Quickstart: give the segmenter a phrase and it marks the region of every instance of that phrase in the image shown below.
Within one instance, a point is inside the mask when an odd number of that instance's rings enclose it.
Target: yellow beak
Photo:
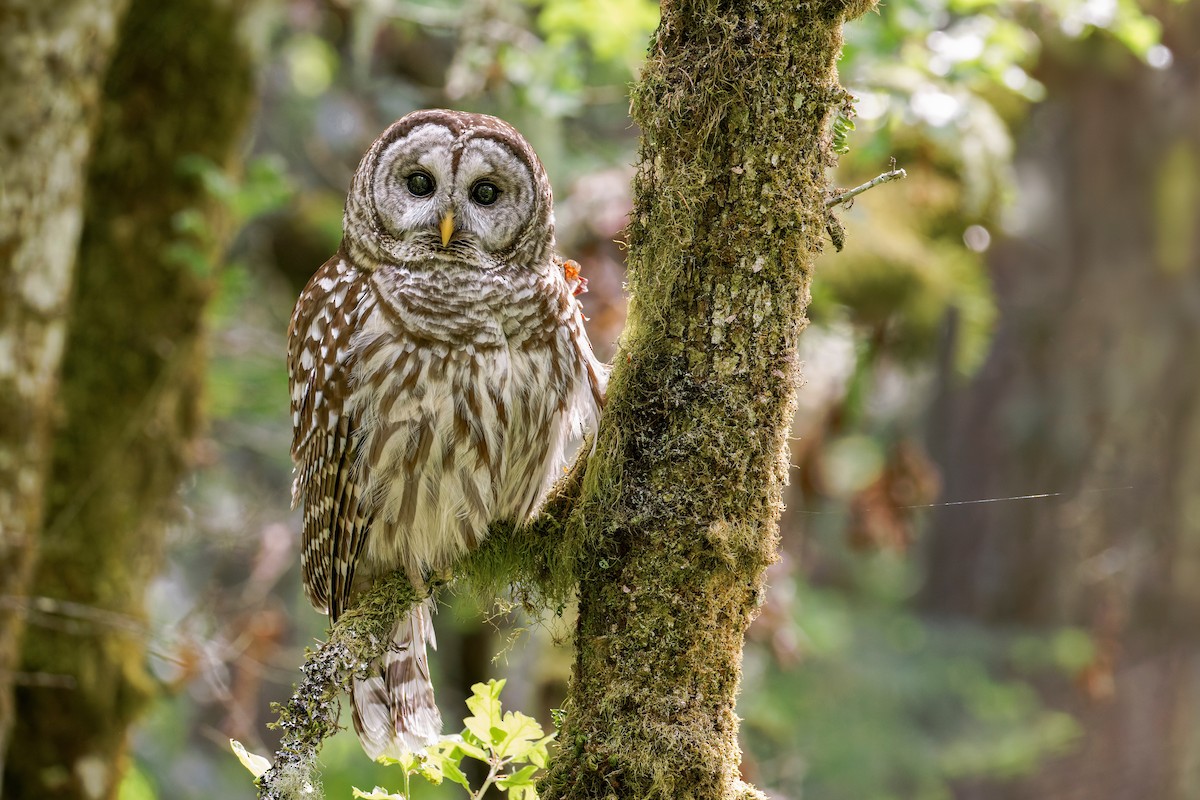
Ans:
[[[455,230],[454,225],[454,217],[453,212],[446,212],[445,216],[441,220],[439,227],[443,248],[448,244]]]

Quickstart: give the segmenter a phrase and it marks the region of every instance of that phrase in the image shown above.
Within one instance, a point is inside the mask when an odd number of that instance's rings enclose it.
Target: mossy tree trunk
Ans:
[[[832,164],[828,124],[845,97],[835,74],[844,21],[871,6],[836,2],[672,2],[663,4],[662,20],[632,106],[643,137],[630,230],[630,318],[616,359],[605,415],[568,530],[577,541],[580,602],[576,662],[557,756],[542,787],[544,798],[734,798],[755,793],[740,781],[735,708],[744,632],[760,605],[765,567],[774,559],[781,491],[787,475],[786,443],[799,376],[795,342],[805,322],[811,268],[825,235],[826,172]]]
[[[55,677],[48,685],[22,685],[16,693],[18,715],[3,790],[6,798],[114,798],[126,757],[126,729],[155,691],[147,669],[143,595],[158,563],[161,542],[200,416],[202,313],[213,282],[203,265],[212,262],[222,238],[225,211],[207,196],[199,180],[180,169],[183,157],[197,155],[219,165],[236,156],[253,95],[252,67],[237,32],[237,5],[216,0],[133,0],[119,30],[118,46],[106,78],[91,166],[67,342],[39,562],[31,592],[36,598],[22,653],[23,672]],[[177,226],[180,212],[193,212],[187,231]]]
[[[1047,701],[1076,715],[1084,732],[1075,750],[1026,779],[964,787],[962,796],[980,800],[1038,797],[1181,800],[1200,796],[1200,715],[1195,704],[1200,628],[1200,224],[1200,5],[1162,5],[1164,40],[1175,57],[1169,68],[1154,71],[1109,42],[1090,41],[1046,55],[1037,75],[1047,85],[1048,99],[1035,111],[1017,157],[1018,173],[1032,191],[1020,205],[1027,220],[1018,236],[998,243],[990,255],[1002,320],[987,364],[970,386],[947,399],[949,426],[938,445],[949,498],[999,497],[1063,490],[1069,499],[941,508],[930,540],[926,607],[936,613],[977,619],[992,626],[1049,631],[1068,624],[1091,630],[1097,650],[1093,663],[1073,680],[1063,675],[1043,683]]]
[[[0,361],[0,769],[2,775],[9,732],[15,722],[11,688],[18,673],[20,641],[25,619],[22,599],[29,591],[42,519],[44,486],[50,458],[50,438],[76,252],[83,216],[84,176],[101,79],[115,40],[124,0],[75,0],[50,4],[40,0],[12,0],[0,13],[0,161]]]

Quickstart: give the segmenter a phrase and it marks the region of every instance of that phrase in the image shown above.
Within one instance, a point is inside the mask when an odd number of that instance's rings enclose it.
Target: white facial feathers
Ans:
[[[471,258],[462,248],[493,256],[509,251],[534,221],[540,185],[523,152],[517,151],[491,131],[465,130],[457,134],[446,126],[432,122],[416,126],[388,146],[378,157],[372,183],[375,209],[387,234],[405,247],[405,256],[413,258],[412,247],[429,247],[429,256],[435,258],[448,249],[441,243],[439,226],[448,214],[453,214],[453,241],[458,241],[454,259]]]
[[[459,159],[452,196],[456,213],[463,231],[478,236],[486,252],[493,253],[510,248],[519,233],[530,223],[535,201],[535,178],[524,161],[505,144],[491,138],[475,137],[464,142]],[[477,201],[471,194],[483,182],[493,183],[499,191],[493,203],[485,205]]]

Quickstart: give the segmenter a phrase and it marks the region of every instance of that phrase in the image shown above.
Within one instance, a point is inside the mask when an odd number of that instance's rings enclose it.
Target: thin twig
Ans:
[[[878,185],[906,177],[906,171],[901,168],[881,174],[872,180],[825,201],[824,208],[829,209],[847,202],[857,196]]]
[[[401,0],[395,0],[390,5],[384,6],[384,11],[388,16],[426,27],[453,29],[460,27],[462,23],[462,16],[460,12],[438,8]]]
[[[24,613],[32,624],[55,629],[82,632],[86,630],[82,625],[70,625],[65,623],[87,623],[125,630],[131,633],[142,635],[147,633],[147,624],[133,616],[81,603],[41,596],[0,595],[0,609]]]
[[[32,687],[65,689],[72,690],[77,688],[78,683],[75,677],[71,675],[36,672],[10,672],[14,685]]]

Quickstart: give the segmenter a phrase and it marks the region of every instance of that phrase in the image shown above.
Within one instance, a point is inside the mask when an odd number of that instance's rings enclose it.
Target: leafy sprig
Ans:
[[[464,719],[465,728],[459,736],[446,736],[427,750],[427,757],[444,778],[463,786],[472,800],[479,800],[493,784],[506,791],[510,800],[537,800],[535,777],[538,770],[546,766],[548,759],[548,746],[556,734],[545,735],[539,723],[523,713],[503,710],[499,697],[506,681],[495,679],[472,685],[472,695],[466,702],[471,715]],[[488,776],[477,790],[473,790],[460,765],[467,756],[488,766]]]
[[[445,736],[422,752],[406,754],[400,759],[382,756],[380,762],[401,767],[404,788],[398,793],[377,786],[369,793],[354,787],[352,796],[360,800],[410,800],[412,777],[418,776],[436,785],[448,780],[463,787],[471,800],[481,800],[490,787],[495,786],[507,792],[509,800],[537,800],[536,779],[538,771],[547,765],[549,744],[556,734],[546,735],[537,720],[520,712],[503,710],[499,697],[506,681],[495,679],[472,685],[472,695],[466,702],[470,715],[464,719],[464,729],[461,734]],[[231,740],[231,746],[241,763],[257,777],[270,768],[270,762],[264,757],[248,753],[240,743]],[[487,777],[477,789],[473,789],[461,765],[464,758],[473,758],[488,767]]]

